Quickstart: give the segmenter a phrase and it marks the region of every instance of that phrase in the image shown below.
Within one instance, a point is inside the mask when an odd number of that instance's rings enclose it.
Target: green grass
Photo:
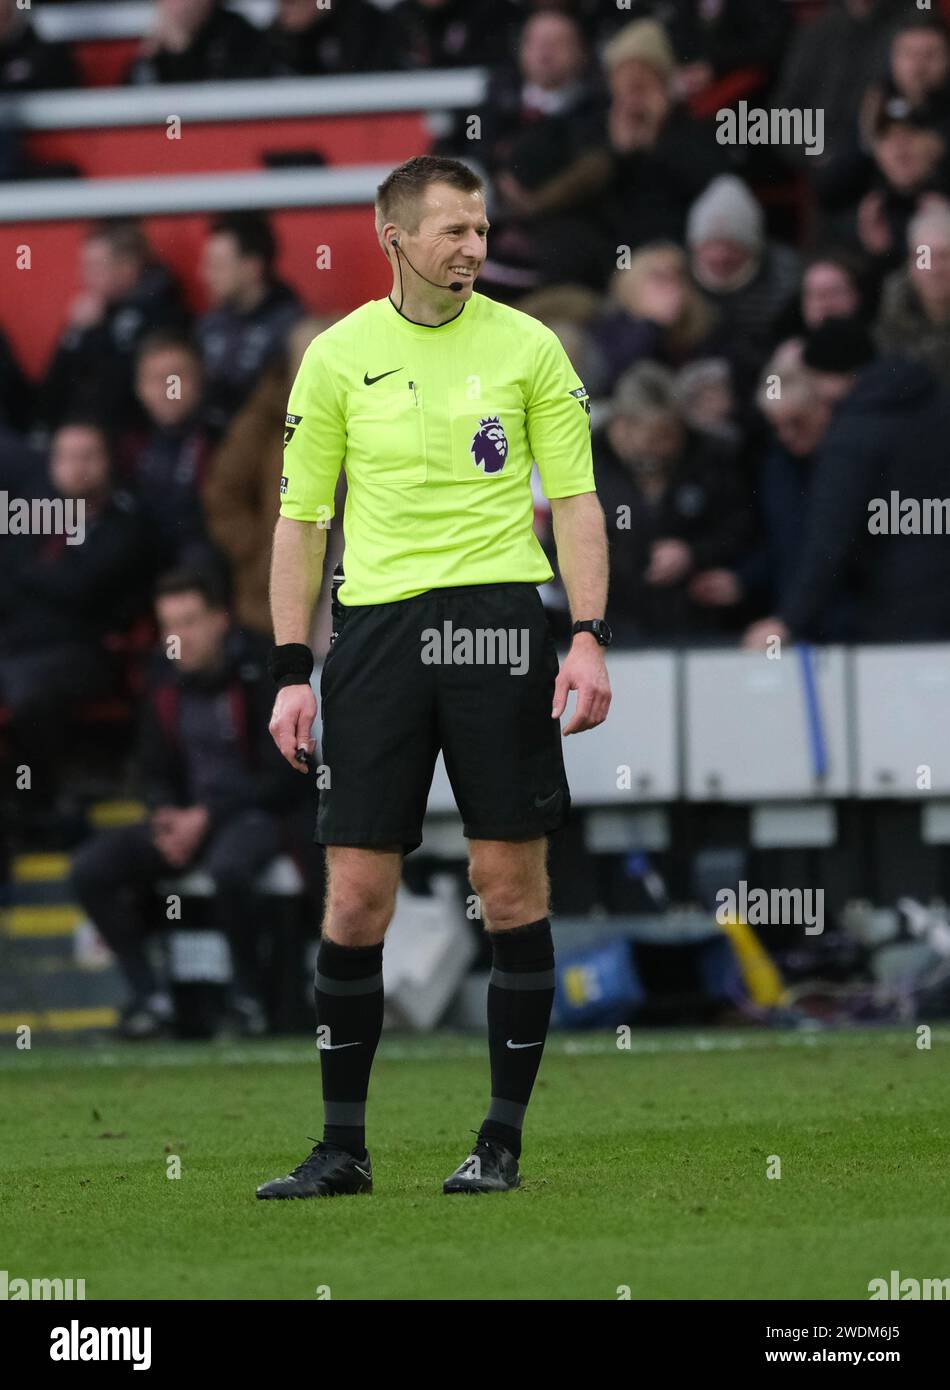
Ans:
[[[369,1137],[377,1187],[371,1198],[262,1204],[253,1197],[257,1182],[283,1174],[304,1157],[319,1129],[319,1064],[310,1040],[224,1045],[62,1047],[37,1037],[29,1053],[6,1046],[0,1056],[0,1198],[1,1264],[12,1277],[84,1277],[87,1298],[313,1299],[321,1285],[336,1299],[614,1299],[621,1284],[636,1298],[867,1298],[867,1281],[897,1268],[904,1277],[945,1277],[950,1239],[946,1049],[950,1031],[935,1029],[932,1051],[918,1051],[912,1026],[903,1029],[835,1034],[635,1034],[632,1051],[619,1053],[609,1035],[551,1040],[529,1114],[520,1192],[477,1198],[444,1198],[440,1183],[467,1152],[487,1096],[487,1064],[480,1040],[448,1037],[384,1040],[373,1074]],[[181,1155],[182,1178],[166,1178],[167,1155]],[[768,1156],[781,1157],[781,1180],[766,1180]]]

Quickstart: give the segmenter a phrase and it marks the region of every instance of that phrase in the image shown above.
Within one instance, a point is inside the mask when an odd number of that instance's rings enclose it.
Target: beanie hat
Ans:
[[[761,207],[744,182],[734,175],[722,175],[713,180],[693,204],[689,212],[686,231],[687,242],[691,248],[706,241],[722,239],[736,242],[757,253],[762,251],[765,238],[764,216]]]
[[[669,79],[675,70],[676,62],[672,46],[664,27],[654,19],[641,19],[624,26],[604,47],[602,57],[605,68],[609,73],[626,61],[638,61],[652,68],[664,79]]]

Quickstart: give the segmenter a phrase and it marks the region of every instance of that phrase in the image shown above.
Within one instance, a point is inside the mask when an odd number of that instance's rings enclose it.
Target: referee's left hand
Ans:
[[[310,768],[296,757],[300,748],[312,755],[316,746],[311,731],[317,712],[317,701],[311,685],[307,682],[286,686],[278,691],[269,726],[269,732],[285,760],[296,771],[307,774]]]
[[[583,633],[576,636],[568,653],[561,666],[556,680],[552,713],[553,718],[560,719],[566,707],[568,695],[571,690],[577,690],[576,708],[573,717],[561,732],[564,736],[594,728],[605,721],[611,702],[611,691],[603,649],[590,634]]]

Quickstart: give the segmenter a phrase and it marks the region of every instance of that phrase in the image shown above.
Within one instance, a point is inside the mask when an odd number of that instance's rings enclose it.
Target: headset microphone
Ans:
[[[460,291],[464,286],[463,282],[455,281],[446,285],[431,281],[414,267],[406,254],[399,245],[398,238],[392,237],[391,244],[397,251],[397,256],[403,256],[412,270],[429,284],[441,289],[456,292]],[[401,291],[400,306],[402,302],[401,269],[400,271],[400,287]]]

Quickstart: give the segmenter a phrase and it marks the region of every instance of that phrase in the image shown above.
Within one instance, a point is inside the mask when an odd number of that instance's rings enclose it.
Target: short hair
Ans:
[[[906,33],[923,30],[933,32],[943,39],[944,43],[950,45],[950,31],[942,15],[933,12],[919,11],[905,16],[894,28],[891,36],[892,42]]]
[[[91,227],[85,237],[86,243],[99,240],[107,243],[113,255],[131,258],[147,263],[151,258],[151,249],[143,231],[138,222],[130,218],[100,220]]]
[[[254,210],[226,214],[218,217],[212,222],[209,235],[227,235],[233,238],[241,255],[257,257],[262,261],[268,274],[272,271],[277,255],[277,242],[268,217]]]
[[[209,572],[191,568],[180,568],[166,572],[160,577],[155,586],[154,597],[156,602],[165,597],[194,593],[199,594],[208,608],[227,611],[228,605],[223,586]]]
[[[144,335],[135,350],[135,368],[139,367],[146,357],[161,351],[180,350],[189,353],[199,364],[203,364],[203,356],[199,344],[187,330],[170,326],[154,328]]]
[[[484,194],[484,182],[476,172],[460,161],[446,157],[425,155],[414,157],[396,167],[378,187],[376,198],[376,223],[378,232],[386,222],[393,221],[411,231],[417,230],[420,222],[420,203],[426,188],[435,183],[445,183],[463,192]]]
[[[112,426],[94,410],[85,410],[80,407],[65,415],[54,427],[51,434],[51,441],[65,429],[82,429],[94,432],[100,436],[111,469],[116,461],[116,438]]]
[[[830,245],[814,248],[806,257],[802,272],[803,276],[818,265],[833,265],[849,278],[854,286],[859,292],[867,275],[867,266],[860,253],[844,246]]]
[[[617,381],[611,400],[611,415],[615,417],[619,415],[638,418],[660,415],[670,415],[681,419],[681,412],[676,397],[674,372],[659,363],[645,359],[626,370]]]

